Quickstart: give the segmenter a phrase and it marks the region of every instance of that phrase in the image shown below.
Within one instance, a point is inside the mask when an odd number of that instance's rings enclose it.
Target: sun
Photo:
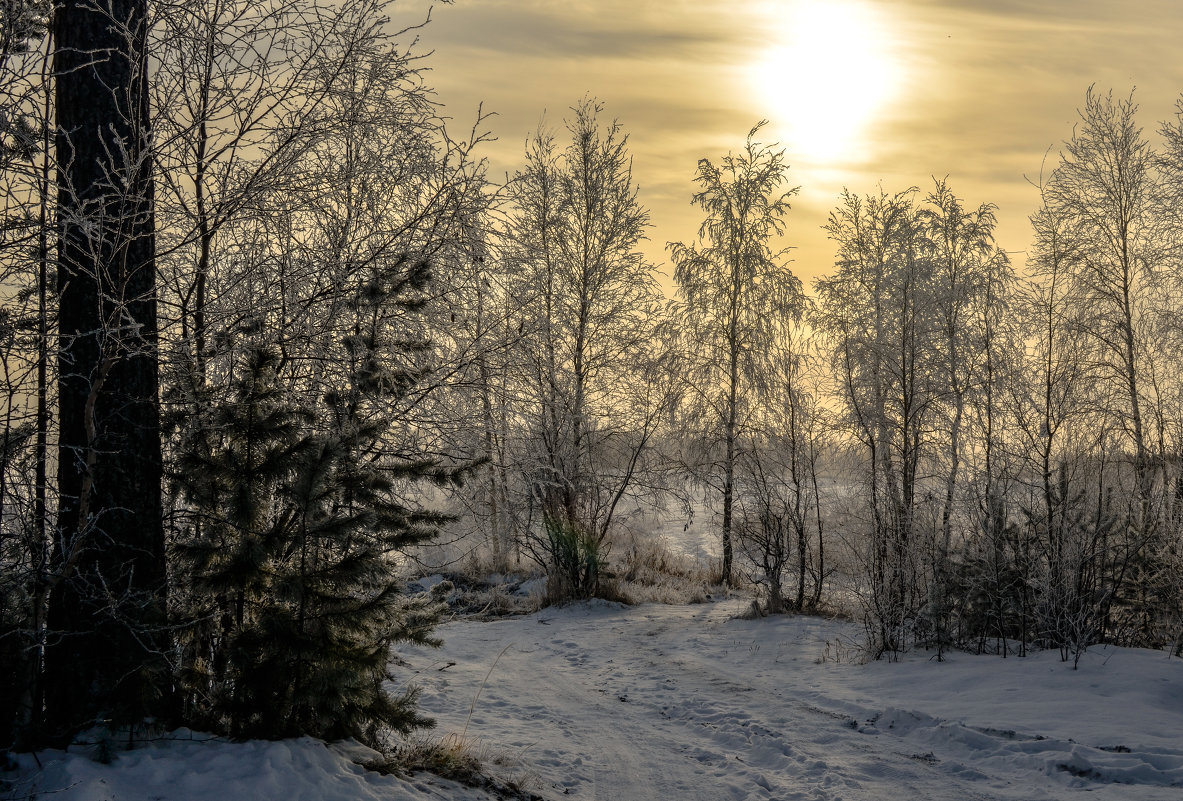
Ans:
[[[772,43],[752,64],[752,80],[759,99],[775,126],[788,132],[789,157],[816,166],[828,166],[838,161],[858,162],[865,156],[871,126],[899,93],[903,71],[901,61],[893,51],[891,24],[873,4],[857,0],[798,0],[770,4],[777,10],[769,17],[773,28]]]

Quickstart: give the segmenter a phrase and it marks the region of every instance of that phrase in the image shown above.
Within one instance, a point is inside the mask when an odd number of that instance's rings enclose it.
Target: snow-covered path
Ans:
[[[424,710],[438,719],[440,733],[461,732],[473,707],[467,731],[491,751],[518,757],[539,774],[542,795],[601,801],[769,799],[1026,799],[1073,798],[1183,799],[1183,663],[1152,652],[1116,650],[1088,654],[1077,672],[1050,653],[1023,660],[959,655],[941,665],[919,656],[900,664],[818,664],[828,642],[852,634],[849,625],[809,617],[737,621],[738,602],[691,606],[644,606],[627,609],[602,604],[581,605],[493,622],[459,621],[443,627],[443,651],[408,648],[400,652],[417,671]]]
[[[972,801],[1058,801],[1082,798],[1139,801],[1183,800],[1183,661],[1148,649],[1092,649],[1075,671],[1052,651],[1022,659],[954,654],[942,664],[916,653],[897,663],[819,662],[858,631],[849,624],[806,618],[735,619],[740,601],[691,606],[583,604],[494,622],[453,621],[440,629],[447,645],[438,651],[407,647],[400,652],[423,689],[422,708],[440,721],[437,736],[466,733],[493,771],[519,779],[523,764],[543,797],[609,801],[776,799]],[[424,774],[402,779],[366,771],[348,759],[365,749],[310,740],[233,743],[180,731],[100,765],[84,748],[19,756],[19,770],[0,773],[0,798],[51,797],[58,801],[491,801],[494,794]]]

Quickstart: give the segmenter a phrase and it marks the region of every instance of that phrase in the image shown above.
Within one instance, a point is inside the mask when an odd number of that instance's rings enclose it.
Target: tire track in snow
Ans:
[[[761,687],[708,660],[694,658],[696,653],[710,651],[707,647],[678,650],[679,656],[670,658],[669,648],[652,629],[633,639],[632,652],[647,669],[645,679],[660,686],[649,702],[668,720],[661,735],[669,739],[670,729],[682,728],[684,741],[692,742],[698,759],[717,766],[716,778],[740,778],[734,798],[783,798],[834,801],[882,798],[885,781],[898,791],[920,798],[935,798],[948,789],[948,777],[912,755],[882,748],[883,744],[851,730],[849,717],[785,696],[774,687]],[[992,799],[974,788],[958,793],[960,799]],[[676,637],[680,626],[663,626],[664,631]],[[695,622],[701,625],[712,612],[704,611]],[[726,632],[715,631],[711,637],[717,641]]]
[[[439,719],[442,733],[460,730],[494,655],[510,644],[476,704],[469,731],[479,733],[485,745],[521,755],[540,776],[547,797],[623,801],[670,797],[678,801],[772,799],[779,801],[879,801],[887,796],[976,801],[1061,799],[1064,784],[1030,785],[1017,780],[1006,764],[996,766],[955,750],[942,754],[939,744],[910,738],[874,725],[885,706],[831,694],[830,667],[813,665],[819,643],[807,639],[808,622],[794,628],[798,641],[778,644],[756,639],[778,629],[728,620],[731,604],[688,607],[645,606],[629,609],[586,605],[487,623],[461,621],[443,627],[444,653],[402,649],[413,662],[456,662],[448,671],[422,669],[423,710]],[[1095,797],[1123,798],[1121,787],[1091,787]]]

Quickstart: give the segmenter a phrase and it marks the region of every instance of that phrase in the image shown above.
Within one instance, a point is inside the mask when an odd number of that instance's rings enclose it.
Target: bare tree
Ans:
[[[49,477],[53,370],[50,339],[56,321],[52,284],[53,145],[50,41],[47,35],[52,6],[42,0],[24,0],[7,4],[0,11],[0,90],[4,97],[0,129],[0,341],[3,369],[0,375],[0,605],[0,663],[4,664],[0,695],[0,742],[22,742],[38,719],[41,655],[49,561],[52,493]]]
[[[1066,145],[1048,186],[1048,204],[1064,222],[1080,256],[1073,262],[1071,279],[1077,285],[1081,301],[1089,304],[1093,314],[1085,331],[1095,350],[1095,359],[1121,386],[1126,408],[1123,424],[1133,451],[1137,493],[1148,500],[1157,467],[1146,419],[1148,337],[1153,285],[1164,266],[1156,212],[1157,192],[1154,155],[1136,120],[1137,106],[1131,98],[1115,100],[1111,92],[1104,96],[1089,88],[1079,126]]]
[[[999,288],[989,283],[999,255],[992,248],[996,209],[988,203],[968,212],[945,180],[938,180],[918,212],[926,257],[931,263],[931,295],[936,315],[935,353],[940,363],[939,415],[943,418],[946,472],[940,516],[940,534],[927,615],[938,652],[951,643],[950,626],[954,509],[966,452],[965,431],[971,397],[978,395],[981,366],[990,357],[978,335],[979,308],[985,303],[987,290]]]
[[[944,382],[944,407],[947,427],[948,468],[941,514],[941,546],[946,558],[951,547],[954,498],[961,466],[963,430],[967,403],[979,356],[972,340],[975,307],[986,288],[987,270],[994,255],[992,251],[995,208],[985,203],[974,211],[966,211],[945,180],[939,180],[918,214],[933,265],[933,282],[940,332],[938,345]]]
[[[1140,638],[1151,638],[1158,605],[1153,554],[1163,549],[1168,535],[1164,528],[1169,477],[1165,455],[1167,422],[1163,406],[1172,380],[1163,361],[1174,356],[1163,337],[1170,331],[1160,309],[1168,295],[1168,260],[1171,250],[1160,159],[1138,125],[1133,97],[1115,100],[1112,92],[1102,95],[1090,87],[1074,135],[1065,143],[1060,162],[1049,181],[1047,205],[1063,220],[1079,254],[1069,278],[1089,314],[1079,321],[1089,360],[1113,401],[1099,410],[1100,429],[1120,433],[1115,446],[1119,455],[1104,484],[1098,482],[1097,492],[1111,492],[1126,475],[1126,524],[1116,528],[1117,539],[1106,542],[1104,572],[1114,611],[1124,622],[1109,621],[1123,629],[1138,629]]]
[[[707,481],[721,493],[722,581],[733,581],[733,551],[732,536],[736,474],[746,417],[760,404],[777,368],[771,356],[775,344],[785,338],[785,329],[802,317],[803,297],[800,281],[787,269],[786,251],[773,251],[773,239],[784,233],[790,198],[797,190],[786,189],[787,169],[783,152],[755,141],[763,122],[749,132],[743,151],[726,155],[717,166],[708,159],[699,160],[696,180],[700,188],[692,199],[705,213],[697,244],[669,243],[679,301],[673,306],[673,315],[683,329],[688,356],[689,409],[697,430],[701,432],[709,453],[702,462]]]
[[[352,0],[338,4],[315,0],[278,0],[262,3],[239,0],[168,0],[153,5],[155,23],[150,44],[153,66],[151,87],[156,145],[160,167],[158,181],[161,270],[169,304],[167,320],[179,328],[174,336],[197,368],[205,358],[212,273],[222,256],[218,236],[226,226],[258,213],[259,202],[270,192],[296,188],[300,176],[296,163],[326,131],[332,119],[330,96],[344,72],[370,55],[363,51],[381,17],[382,0]],[[387,76],[398,85],[403,76]]]
[[[869,482],[870,538],[864,564],[869,582],[866,608],[872,650],[881,654],[906,648],[911,624],[924,597],[918,562],[917,511],[922,498],[919,471],[923,454],[930,443],[939,391],[935,306],[932,299],[931,262],[924,257],[924,243],[913,199],[914,189],[892,195],[881,192],[863,199],[846,192],[841,206],[832,212],[827,229],[839,247],[835,274],[817,281],[818,308],[815,323],[828,339],[838,371],[836,379],[839,400],[852,433],[865,450]]]
[[[790,608],[800,611],[820,602],[826,575],[823,522],[819,484],[819,453],[825,444],[820,397],[815,386],[818,365],[804,331],[795,328],[785,332],[789,335],[773,347],[778,370],[771,376],[767,402],[744,432],[742,453],[737,470],[737,541],[746,563],[756,569],[751,579],[765,594],[768,614],[782,613]]]
[[[650,379],[654,326],[661,302],[653,271],[637,249],[648,225],[648,214],[637,198],[625,136],[618,121],[606,125],[600,121],[601,106],[590,98],[575,106],[567,123],[571,144],[558,153],[552,135],[539,131],[528,144],[526,169],[516,174],[507,190],[512,207],[506,229],[505,257],[521,277],[512,290],[521,306],[520,322],[526,377],[521,387],[527,452],[520,463],[529,489],[529,502],[540,514],[542,531],[533,538],[554,577],[554,593],[594,594],[605,556],[602,547],[634,483],[666,400]]]
[[[1023,461],[1014,445],[1022,427],[1008,390],[1026,383],[1023,321],[1018,296],[1018,283],[1007,254],[996,247],[987,257],[982,276],[982,288],[969,323],[975,358],[967,428],[968,451],[967,524],[964,565],[979,559],[979,571],[964,566],[963,570],[971,575],[953,602],[961,605],[956,623],[964,632],[960,643],[967,645],[975,634],[977,651],[985,651],[987,638],[993,633],[997,650],[1006,657],[1009,637],[1015,637],[1016,602],[1022,584],[1013,536],[1014,495],[1021,490]],[[977,625],[965,625],[975,588],[984,588],[984,602]]]

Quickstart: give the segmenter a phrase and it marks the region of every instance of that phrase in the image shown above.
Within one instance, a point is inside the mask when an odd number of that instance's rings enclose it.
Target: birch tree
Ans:
[[[1113,442],[1103,445],[1115,463],[1106,480],[1110,486],[1127,475],[1126,501],[1109,512],[1128,522],[1112,528],[1120,541],[1108,540],[1111,585],[1114,612],[1145,639],[1157,625],[1156,573],[1153,554],[1166,547],[1164,523],[1166,471],[1163,406],[1167,370],[1162,360],[1173,356],[1161,338],[1166,330],[1160,311],[1170,251],[1158,157],[1137,121],[1138,108],[1131,95],[1123,99],[1088,89],[1077,128],[1065,145],[1048,187],[1048,205],[1063,220],[1079,254],[1069,278],[1088,315],[1080,320],[1088,359],[1113,398],[1095,430],[1113,431]],[[1090,531],[1102,532],[1098,525],[1090,524]]]
[[[1111,92],[1103,96],[1090,87],[1075,134],[1066,143],[1049,185],[1047,203],[1064,222],[1079,254],[1071,276],[1083,301],[1093,310],[1085,334],[1093,345],[1095,362],[1119,385],[1125,407],[1122,425],[1132,450],[1136,491],[1141,501],[1147,502],[1156,471],[1149,421],[1147,378],[1154,282],[1164,265],[1156,208],[1158,200],[1154,153],[1136,121],[1137,106],[1131,97],[1115,100]]]
[[[988,203],[968,212],[945,181],[939,180],[919,211],[919,219],[933,265],[933,294],[937,308],[939,332],[938,345],[943,376],[947,427],[947,475],[941,513],[942,552],[947,556],[951,546],[954,497],[961,466],[967,399],[977,372],[976,364],[980,356],[972,339],[975,309],[986,289],[987,274],[992,254],[995,208]]]
[[[784,152],[755,140],[764,122],[751,129],[741,152],[728,154],[717,164],[701,158],[695,180],[699,187],[691,201],[705,212],[696,243],[669,242],[667,247],[672,258],[678,298],[672,313],[683,332],[688,358],[687,382],[689,418],[707,449],[698,469],[721,498],[722,581],[733,582],[733,528],[737,464],[742,450],[741,435],[750,415],[765,395],[776,367],[771,357],[775,344],[785,338],[785,329],[800,319],[804,304],[800,281],[788,270],[786,250],[775,250],[775,240],[784,233],[790,198],[798,191],[788,187]]]
[[[819,455],[825,444],[823,413],[817,388],[820,363],[804,331],[794,328],[776,345],[772,355],[777,372],[772,373],[767,400],[743,435],[743,452],[739,462],[736,531],[738,545],[754,572],[750,577],[766,599],[766,611],[772,615],[791,609],[800,611],[819,602],[826,574],[823,518],[819,485]]]
[[[978,393],[981,365],[987,356],[978,332],[978,310],[985,300],[995,255],[993,247],[995,208],[988,203],[967,211],[945,180],[938,180],[917,214],[926,257],[931,263],[931,286],[928,290],[935,310],[935,355],[939,361],[940,416],[944,417],[945,475],[934,579],[930,594],[928,615],[938,649],[950,644],[951,582],[955,500],[963,467],[968,404]]]
[[[525,430],[529,432],[521,464],[531,503],[541,518],[532,539],[537,556],[551,570],[555,592],[585,596],[596,591],[605,556],[603,546],[635,481],[656,427],[664,395],[640,390],[650,385],[653,333],[661,299],[652,268],[637,249],[649,224],[649,213],[638,200],[625,134],[618,122],[602,123],[600,104],[588,98],[573,108],[566,125],[571,143],[558,152],[553,136],[540,130],[529,142],[526,168],[515,175],[507,191],[512,205],[506,230],[506,257],[521,277],[512,289],[521,305],[522,352],[526,374],[522,387]]]
[[[935,307],[931,293],[931,262],[926,259],[912,189],[895,194],[883,192],[863,198],[845,191],[841,205],[832,211],[826,228],[838,247],[835,273],[817,281],[818,311],[814,322],[826,336],[837,368],[836,389],[847,425],[865,452],[869,483],[870,538],[863,562],[869,582],[865,604],[872,650],[880,654],[899,651],[907,646],[908,630],[924,599],[918,560],[917,510],[922,498],[920,465],[932,439],[933,418],[939,396]]]

